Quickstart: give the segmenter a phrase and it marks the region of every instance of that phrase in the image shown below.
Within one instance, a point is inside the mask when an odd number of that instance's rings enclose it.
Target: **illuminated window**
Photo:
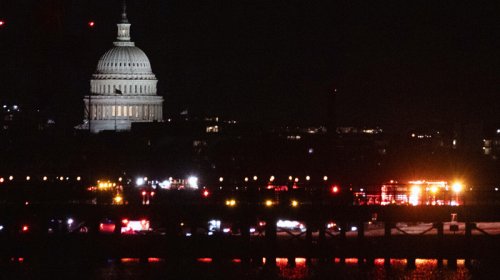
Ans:
[[[119,106],[117,107],[118,113],[117,111],[117,116],[121,116],[121,106]]]

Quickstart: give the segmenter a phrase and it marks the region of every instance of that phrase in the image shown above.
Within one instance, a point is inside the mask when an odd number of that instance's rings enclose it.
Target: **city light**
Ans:
[[[47,179],[47,176],[43,176],[42,180],[43,178],[43,181],[47,181],[48,177]]]
[[[11,181],[15,178],[13,176],[9,176],[9,180]]]
[[[28,181],[31,179],[30,176],[27,176],[26,179]]]
[[[76,180],[79,181],[81,180],[81,177],[79,176],[77,176]]]
[[[452,186],[452,190],[456,193],[458,193],[462,191],[463,187],[463,185],[459,182],[455,182]]]
[[[293,176],[289,176],[288,178],[291,182],[293,180]]]
[[[223,182],[224,180],[223,176],[222,178],[221,176],[219,179],[219,182]]]
[[[171,185],[171,181],[169,180],[164,180],[164,181],[159,183],[160,188],[165,189],[170,189]]]
[[[257,176],[253,176],[253,180],[255,181],[259,178]]]
[[[273,182],[275,179],[274,175],[273,177],[272,175],[269,180],[271,181],[269,182]]]
[[[136,184],[137,186],[141,186],[144,185],[145,181],[142,177],[141,178],[137,178],[136,180]]]
[[[191,188],[198,189],[198,178],[194,176],[190,176],[188,179],[188,183]]]
[[[0,27],[1,27],[5,25],[5,21],[4,20],[0,20]]]
[[[328,179],[327,175],[326,177],[325,175],[323,178],[324,181],[327,181]]]
[[[266,200],[265,203],[266,206],[269,207],[273,206],[273,201],[271,200]]]
[[[410,190],[409,203],[410,204],[415,206],[419,204],[419,200],[421,191],[421,187],[419,186],[413,185]]]
[[[436,194],[438,191],[438,190],[437,186],[432,186],[431,185],[430,190],[432,194]]]
[[[310,180],[310,176],[306,176],[306,180],[309,181]]]
[[[335,185],[331,187],[331,192],[334,193],[334,194],[339,192],[339,187]]]
[[[298,203],[299,204],[297,200],[292,200],[291,202],[291,206],[294,207],[298,207]]]
[[[67,223],[70,227],[74,222],[74,220],[72,218],[68,218],[67,221]]]
[[[233,199],[228,199],[229,200],[226,200],[225,204],[227,205],[225,206],[234,207],[236,205],[236,201]]]
[[[248,182],[249,178],[248,180],[248,177],[245,177],[244,180],[246,182]]]
[[[202,194],[204,197],[208,197],[210,193],[209,192],[208,190],[204,190]]]
[[[95,26],[95,22],[93,21],[89,21],[88,24],[88,26],[92,28],[93,27]]]
[[[123,204],[123,200],[122,196],[118,195],[116,195],[113,200],[115,202],[113,203],[119,205]]]
[[[0,179],[0,183],[3,183],[4,182],[4,178],[2,176]]]

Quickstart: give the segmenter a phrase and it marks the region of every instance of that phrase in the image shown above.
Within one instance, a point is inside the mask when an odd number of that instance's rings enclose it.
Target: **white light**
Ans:
[[[31,179],[30,176],[27,176],[26,179],[28,181]]]
[[[326,177],[325,175],[323,178],[324,181],[327,181],[328,179],[327,175]]]
[[[75,221],[71,218],[70,217],[67,221],[67,223],[70,227],[73,223]]]
[[[230,228],[224,228],[223,231],[225,233],[229,233],[230,232]]]
[[[79,181],[81,180],[81,177],[79,176],[77,176],[76,180]]]
[[[192,176],[188,178],[188,184],[189,184],[191,188],[198,189],[198,178],[194,176]]]
[[[0,226],[0,230],[1,232],[4,228],[1,224]]]
[[[259,178],[257,176],[253,176],[253,180],[255,181]]]
[[[44,176],[43,179],[43,181],[46,181],[48,179],[47,176]]]
[[[186,232],[185,236],[189,237],[193,235],[191,233],[187,233]]]
[[[164,181],[159,183],[160,188],[165,189],[169,189],[171,186],[171,181],[169,180],[164,180]]]
[[[297,221],[285,220],[278,220],[276,225],[280,228],[284,228],[291,229],[300,228],[304,227],[300,224],[301,223]]]
[[[253,233],[257,230],[256,229],[252,227],[252,228],[249,229],[250,234],[251,233]]]
[[[495,191],[498,191],[499,188],[497,187],[496,186]]]
[[[208,233],[209,236],[212,236],[213,234],[212,230],[211,232],[210,230]]]
[[[248,182],[248,177],[245,177],[244,180],[246,182]]]
[[[15,178],[13,176],[9,176],[9,180],[13,181],[12,180]]]
[[[352,226],[351,229],[351,231],[356,231],[359,229],[355,226]]]
[[[306,176],[306,180],[309,181],[310,180],[310,176]]]
[[[219,180],[219,182],[223,182],[224,178],[222,177],[220,177]]]
[[[136,185],[141,186],[145,183],[145,180],[142,178],[137,178],[136,181]]]
[[[462,190],[462,186],[463,188],[462,184],[457,182],[458,183],[454,183],[452,186],[452,190],[457,193],[461,192]]]

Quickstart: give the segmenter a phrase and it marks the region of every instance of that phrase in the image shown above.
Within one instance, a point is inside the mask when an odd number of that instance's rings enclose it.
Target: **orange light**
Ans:
[[[122,222],[125,226],[126,225],[129,223],[129,220],[127,219],[123,219]]]
[[[292,200],[291,205],[293,207],[297,207],[298,205],[298,201],[296,200]]]
[[[266,199],[265,204],[267,207],[271,207],[273,205],[273,201],[271,200],[267,200]]]

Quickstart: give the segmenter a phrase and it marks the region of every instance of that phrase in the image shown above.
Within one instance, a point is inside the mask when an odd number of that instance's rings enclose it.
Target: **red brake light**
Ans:
[[[95,23],[94,21],[89,21],[88,24],[89,27],[94,27]]]
[[[29,228],[28,225],[23,225],[22,230],[24,232],[28,232]]]
[[[334,194],[339,192],[339,187],[337,186],[332,186],[331,190],[332,194],[333,192]]]
[[[204,190],[202,194],[204,197],[208,197],[210,193],[209,192],[208,190]]]

